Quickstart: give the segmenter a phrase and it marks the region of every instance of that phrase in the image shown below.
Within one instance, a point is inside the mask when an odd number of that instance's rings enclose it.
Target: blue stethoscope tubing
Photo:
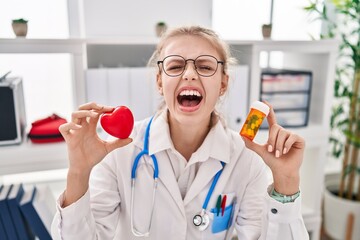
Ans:
[[[152,117],[149,122],[146,129],[144,139],[144,144],[143,151],[140,152],[136,157],[133,164],[131,176],[132,180],[136,178],[136,170],[141,157],[145,155],[149,155],[148,147],[149,139],[150,127],[153,120],[153,117]],[[158,166],[158,162],[156,156],[153,154],[149,156],[152,158],[154,166],[154,174],[153,178],[156,179],[158,178],[158,172],[159,174]]]
[[[146,129],[144,139],[144,145],[143,149],[136,157],[133,164],[131,174],[131,201],[130,205],[131,229],[134,236],[141,237],[147,237],[150,235],[150,231],[152,222],[152,218],[154,209],[156,196],[156,192],[158,181],[158,172],[159,174],[158,166],[158,162],[156,156],[152,154],[150,156],[153,161],[154,169],[154,173],[153,175],[154,181],[152,199],[152,204],[149,224],[148,228],[146,232],[142,232],[136,229],[134,225],[133,208],[134,210],[134,198],[136,174],[137,167],[141,157],[145,155],[149,155],[148,147],[149,143],[149,138],[150,128],[153,118],[154,117],[152,117],[149,122]]]
[[[155,199],[158,180],[159,169],[158,168],[158,162],[155,154],[149,155],[149,150],[148,148],[149,144],[149,140],[150,128],[153,120],[153,116],[147,125],[144,137],[144,146],[142,151],[136,156],[132,167],[131,176],[131,207],[130,211],[131,219],[131,229],[134,235],[140,237],[149,236],[151,227],[153,212],[155,204]],[[144,155],[150,156],[153,162],[154,168],[154,172],[153,176],[154,180],[153,193],[152,202],[152,206],[149,225],[147,232],[144,233],[137,230],[134,226],[133,210],[134,204],[134,193],[137,167],[140,160]],[[221,162],[223,168],[219,170],[216,174],[210,187],[204,202],[200,213],[195,215],[193,219],[193,224],[201,231],[205,230],[208,226],[210,221],[209,222],[209,217],[206,212],[207,207],[212,194],[220,176],[225,165],[225,163]]]

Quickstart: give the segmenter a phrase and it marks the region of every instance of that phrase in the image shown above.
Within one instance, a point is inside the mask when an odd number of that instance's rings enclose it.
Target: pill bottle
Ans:
[[[257,132],[264,119],[268,114],[270,109],[269,106],[259,101],[256,101],[252,103],[250,107],[250,111],[242,128],[240,132],[240,135],[249,139],[252,141],[254,139]]]

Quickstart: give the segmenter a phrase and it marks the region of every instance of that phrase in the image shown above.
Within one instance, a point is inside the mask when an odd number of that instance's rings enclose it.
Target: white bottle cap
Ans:
[[[262,112],[267,116],[270,110],[269,106],[262,102],[258,101],[255,101],[251,104],[250,108],[253,108],[258,110]]]

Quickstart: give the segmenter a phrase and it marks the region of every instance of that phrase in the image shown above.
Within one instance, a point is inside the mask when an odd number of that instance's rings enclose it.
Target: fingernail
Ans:
[[[83,126],[76,124],[75,125],[76,128],[81,128]]]
[[[273,151],[273,147],[270,145],[268,145],[268,152],[272,152]]]
[[[279,150],[276,150],[275,155],[277,158],[281,155],[280,154]]]
[[[287,152],[287,148],[284,148],[283,150],[283,154],[286,154]]]

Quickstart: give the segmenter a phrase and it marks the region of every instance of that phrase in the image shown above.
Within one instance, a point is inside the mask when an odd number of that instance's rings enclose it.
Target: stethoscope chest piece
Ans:
[[[209,226],[210,220],[208,214],[203,211],[201,213],[197,214],[193,217],[193,224],[197,227],[199,231],[203,231]]]

